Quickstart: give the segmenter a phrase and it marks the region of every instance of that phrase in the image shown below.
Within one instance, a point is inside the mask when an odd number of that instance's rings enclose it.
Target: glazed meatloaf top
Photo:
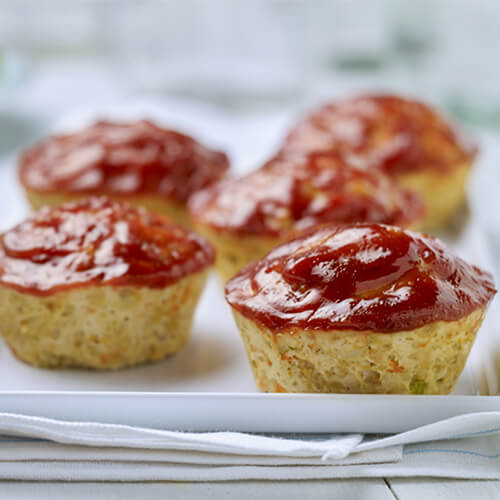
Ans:
[[[38,192],[52,192],[112,195],[156,194],[180,202],[185,202],[191,194],[222,178],[230,166],[225,153],[210,150],[188,136],[175,131],[162,128],[147,120],[132,123],[116,123],[108,121],[100,121],[75,133],[54,136],[28,149],[20,157],[19,168],[20,181],[25,188]]]
[[[77,203],[67,203],[56,208],[45,207],[20,224],[0,236],[0,284],[11,287],[19,291],[39,295],[47,295],[79,286],[125,285],[144,286],[153,288],[164,287],[174,283],[191,273],[202,271],[214,262],[214,251],[203,238],[173,223],[167,218],[101,197],[88,199]]]
[[[437,239],[392,226],[376,224],[359,224],[348,226],[329,225],[309,232],[276,248],[264,258],[248,265],[226,284],[226,300],[240,313],[278,332],[295,328],[323,331],[341,329],[384,332],[406,331],[420,327],[435,321],[455,321],[488,304],[496,292],[492,276],[455,255]]]
[[[418,220],[424,212],[424,207],[417,196],[404,189],[380,172],[358,168],[338,155],[329,153],[292,154],[276,157],[259,169],[242,178],[225,180],[198,193],[190,200],[189,208],[194,219],[213,228],[244,235],[249,234],[282,237],[291,231],[296,232],[312,226],[329,222],[347,223],[362,222],[376,222],[406,226]]]
[[[283,150],[290,151],[317,151],[333,149],[344,154],[352,155],[367,165],[377,167],[390,174],[396,174],[417,171],[428,168],[446,171],[465,163],[470,163],[476,154],[476,147],[469,142],[443,117],[427,105],[420,102],[392,95],[372,95],[368,94],[327,103],[306,116],[293,127],[286,140]]]

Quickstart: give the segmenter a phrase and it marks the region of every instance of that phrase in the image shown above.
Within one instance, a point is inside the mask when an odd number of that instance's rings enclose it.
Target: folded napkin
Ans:
[[[339,435],[259,435],[230,432],[200,433],[177,432],[108,424],[62,421],[0,412],[0,479],[37,480],[102,480],[147,481],[156,480],[207,481],[257,479],[277,480],[346,477],[375,477],[422,476],[500,479],[500,412],[485,412],[459,416],[389,437],[365,436],[359,434]]]

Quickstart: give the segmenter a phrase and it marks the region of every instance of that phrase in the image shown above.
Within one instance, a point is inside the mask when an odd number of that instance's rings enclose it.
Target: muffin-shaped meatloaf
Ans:
[[[258,386],[264,391],[421,394],[446,394],[452,390],[463,368],[488,304],[495,293],[492,276],[451,253],[439,240],[396,227],[376,224],[359,224],[350,226],[325,226],[278,247],[261,260],[248,265],[226,285],[226,297],[234,312]]]
[[[190,195],[222,178],[228,169],[229,163],[225,154],[208,149],[187,135],[161,128],[150,121],[143,120],[133,123],[116,123],[108,121],[100,121],[76,133],[54,136],[26,150],[20,157],[20,180],[34,209],[46,205],[57,205],[87,195],[103,195],[127,201],[131,203],[171,217],[177,222],[185,225],[189,224],[185,204]]]
[[[464,201],[467,176],[476,153],[475,147],[465,140],[447,120],[428,106],[420,102],[390,95],[362,95],[357,97],[331,102],[312,112],[293,128],[287,138],[283,149],[289,151],[318,151],[331,149],[354,157],[368,168],[378,168],[397,179],[407,187],[418,192],[429,207],[425,225],[426,229],[434,229],[445,223]]]
[[[0,332],[15,355],[24,362],[43,367],[79,366],[93,368],[116,368],[159,359],[178,350],[187,342],[194,310],[205,282],[208,267],[214,262],[212,247],[200,237],[173,223],[168,218],[100,197],[39,210],[29,219],[0,236]]]
[[[349,164],[341,156],[330,153],[312,153],[277,157],[268,162],[264,167],[242,178],[224,181],[199,193],[191,199],[189,208],[197,230],[213,243],[217,250],[217,269],[225,282],[246,264],[263,256],[274,247],[306,228],[325,223],[379,222],[388,224],[417,226],[423,215],[423,206],[417,196],[402,188],[388,177],[374,170],[368,171]]]

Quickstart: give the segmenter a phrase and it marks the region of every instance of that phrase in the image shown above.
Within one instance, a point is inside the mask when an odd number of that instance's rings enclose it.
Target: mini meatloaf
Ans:
[[[132,123],[116,123],[108,121],[100,121],[75,133],[53,136],[21,153],[19,164],[19,175],[21,183],[33,208],[37,209],[44,205],[56,205],[90,195],[104,195],[169,216],[180,224],[190,225],[185,206],[187,199],[195,192],[221,179],[227,172],[230,163],[224,153],[210,150],[188,136],[175,131],[162,128],[147,120]]]
[[[274,247],[301,231],[312,226],[332,222],[341,224],[359,222],[375,222],[416,227],[423,218],[424,208],[418,196],[406,190],[378,171],[359,168],[345,161],[341,156],[330,153],[310,153],[277,157],[271,160],[260,169],[238,179],[227,180],[201,191],[190,200],[189,207],[195,228],[213,244],[217,251],[216,267],[225,282],[246,264],[262,257]]]
[[[160,359],[180,349],[188,340],[194,311],[205,282],[208,268],[214,263],[213,248],[201,237],[173,223],[166,217],[101,197],[54,207],[44,207],[27,220],[0,236],[0,332],[13,353],[20,359],[35,366],[55,368],[71,366],[101,369],[112,369]]]
[[[423,226],[430,231],[444,224],[464,202],[467,177],[476,154],[476,148],[459,133],[450,122],[424,103],[392,95],[368,95],[330,102],[315,110],[299,122],[290,132],[282,149],[288,151],[310,151],[333,150],[353,157],[370,168],[377,168],[397,179],[406,187],[419,193],[429,209]]]
[[[496,292],[492,276],[456,256],[437,239],[392,226],[373,224],[358,224],[342,227],[331,225],[314,230],[276,248],[263,259],[247,266],[226,284],[226,297],[234,312],[258,386],[264,391],[302,392],[428,394],[447,394],[452,390],[462,370],[489,303]]]

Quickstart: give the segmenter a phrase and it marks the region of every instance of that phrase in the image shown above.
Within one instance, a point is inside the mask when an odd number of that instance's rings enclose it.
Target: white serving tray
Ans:
[[[108,422],[180,430],[228,430],[256,432],[367,432],[388,433],[406,430],[452,416],[477,411],[500,411],[500,341],[497,303],[493,303],[478,336],[465,369],[452,396],[265,394],[257,392],[240,338],[222,294],[222,288],[214,277],[209,282],[197,311],[192,337],[187,347],[178,354],[158,363],[115,372],[97,372],[81,370],[44,370],[31,367],[15,359],[5,345],[0,342],[0,412],[12,412],[63,419]],[[287,121],[279,116],[270,121],[272,130],[205,113],[193,116],[194,130],[203,136],[203,123],[209,123],[227,142],[226,147],[238,158],[247,160],[246,169],[250,166],[250,145],[263,144],[268,148],[280,134],[279,125]],[[0,230],[4,229],[21,220],[27,213],[27,208],[15,179],[13,163],[0,168]],[[458,252],[484,267],[491,269],[491,260],[479,226],[473,219],[458,238],[451,242]],[[158,106],[154,107],[154,113],[146,113],[143,106],[126,115],[151,114],[158,119]],[[176,116],[168,115],[165,121],[179,123],[178,115],[185,117],[188,113],[184,108]],[[264,155],[258,151],[251,160],[257,161]],[[108,111],[103,115],[116,116],[116,112]],[[256,135],[249,137],[249,129]]]

